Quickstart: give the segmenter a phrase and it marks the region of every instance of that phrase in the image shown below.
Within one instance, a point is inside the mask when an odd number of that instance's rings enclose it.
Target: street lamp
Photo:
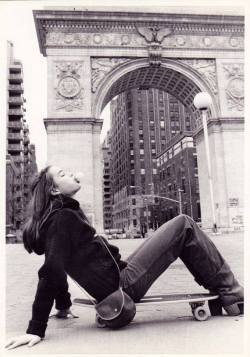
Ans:
[[[214,195],[213,194],[213,185],[211,173],[211,164],[209,146],[208,134],[207,123],[207,109],[211,106],[212,102],[212,99],[210,95],[206,92],[199,92],[194,98],[193,102],[195,107],[201,111],[202,115],[202,121],[204,133],[205,148],[206,154],[208,172],[208,176],[210,193],[211,205],[212,209],[213,229],[214,232],[217,232],[217,227],[215,215]]]

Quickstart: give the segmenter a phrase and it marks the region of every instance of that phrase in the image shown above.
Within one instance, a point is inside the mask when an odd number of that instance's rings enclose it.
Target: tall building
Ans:
[[[176,98],[165,92],[155,89],[144,90],[134,89],[118,96],[111,103],[111,156],[113,196],[113,223],[116,228],[132,229],[144,232],[151,228],[155,228],[155,224],[152,217],[153,207],[160,201],[155,197],[149,197],[149,195],[159,195],[156,189],[158,183],[157,176],[157,154],[163,151],[176,138],[183,132],[192,132],[193,128],[190,114],[185,108]]]
[[[6,157],[6,232],[7,234],[13,231],[19,230],[24,222],[26,205],[29,199],[29,190],[30,168],[31,160],[29,130],[25,117],[25,110],[24,106],[25,100],[23,96],[23,72],[22,63],[14,58],[13,51],[13,44],[8,41],[7,62],[7,101],[8,99],[7,116]]]
[[[169,200],[165,199],[158,199],[158,209],[153,218],[157,223],[158,226],[169,220],[181,212],[190,216],[196,221],[200,221],[201,218],[198,175],[197,155],[192,135],[190,132],[184,132],[170,142],[166,149],[157,155],[157,191],[159,196],[169,198]]]
[[[109,132],[108,132],[104,141],[102,145],[103,161],[103,212],[104,218],[103,216],[104,228],[106,230],[108,230],[112,228],[112,195],[111,174],[111,138]]]

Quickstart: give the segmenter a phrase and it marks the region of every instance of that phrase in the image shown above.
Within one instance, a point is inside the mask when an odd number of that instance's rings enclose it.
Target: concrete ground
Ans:
[[[117,354],[121,353],[130,354],[211,354],[243,354],[243,337],[244,331],[243,316],[232,317],[228,316],[210,317],[207,321],[201,322],[195,321],[187,304],[172,304],[155,306],[139,307],[134,321],[124,329],[113,331],[106,329],[98,329],[94,323],[95,314],[93,309],[87,309],[76,305],[71,308],[80,318],[63,320],[50,317],[45,339],[37,345],[31,348],[24,346],[9,351],[5,350],[5,354],[80,354]],[[37,271],[43,261],[43,257],[25,252],[22,244],[7,244],[6,249],[7,274],[6,279],[6,339],[25,333],[31,314],[31,307],[37,286]],[[203,288],[196,283],[179,258],[153,285],[147,294],[206,292]],[[219,249],[230,264],[237,278],[243,284],[243,233],[233,233],[211,237]],[[110,240],[112,244],[119,246],[123,258],[129,255],[138,245],[142,243],[143,239],[127,240]],[[85,297],[79,288],[69,279],[71,297]]]

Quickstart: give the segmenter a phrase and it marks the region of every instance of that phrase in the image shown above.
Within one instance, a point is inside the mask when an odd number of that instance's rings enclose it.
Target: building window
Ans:
[[[185,188],[185,178],[182,178],[181,183],[181,188],[185,194],[186,191]]]
[[[198,163],[197,158],[198,157],[194,156],[194,167],[197,168],[198,168]]]
[[[194,180],[195,184],[195,192],[198,193],[199,193],[199,184],[198,177],[196,177],[194,178],[195,182]]]

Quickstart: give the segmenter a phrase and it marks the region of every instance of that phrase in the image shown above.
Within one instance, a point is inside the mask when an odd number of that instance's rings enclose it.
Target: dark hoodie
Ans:
[[[39,280],[36,294],[32,307],[32,318],[29,323],[27,333],[34,334],[44,338],[48,318],[55,299],[57,309],[65,309],[71,306],[70,294],[68,292],[67,274],[71,277],[91,295],[98,301],[100,301],[117,289],[119,282],[119,274],[118,269],[103,242],[104,241],[121,270],[125,267],[127,263],[121,260],[121,256],[118,248],[108,243],[104,238],[97,235],[95,230],[88,222],[79,205],[78,201],[65,196],[61,196],[62,201],[57,199],[53,202],[53,208],[45,221],[41,224],[39,237],[33,250],[38,254],[45,254],[45,261],[38,272]]]

